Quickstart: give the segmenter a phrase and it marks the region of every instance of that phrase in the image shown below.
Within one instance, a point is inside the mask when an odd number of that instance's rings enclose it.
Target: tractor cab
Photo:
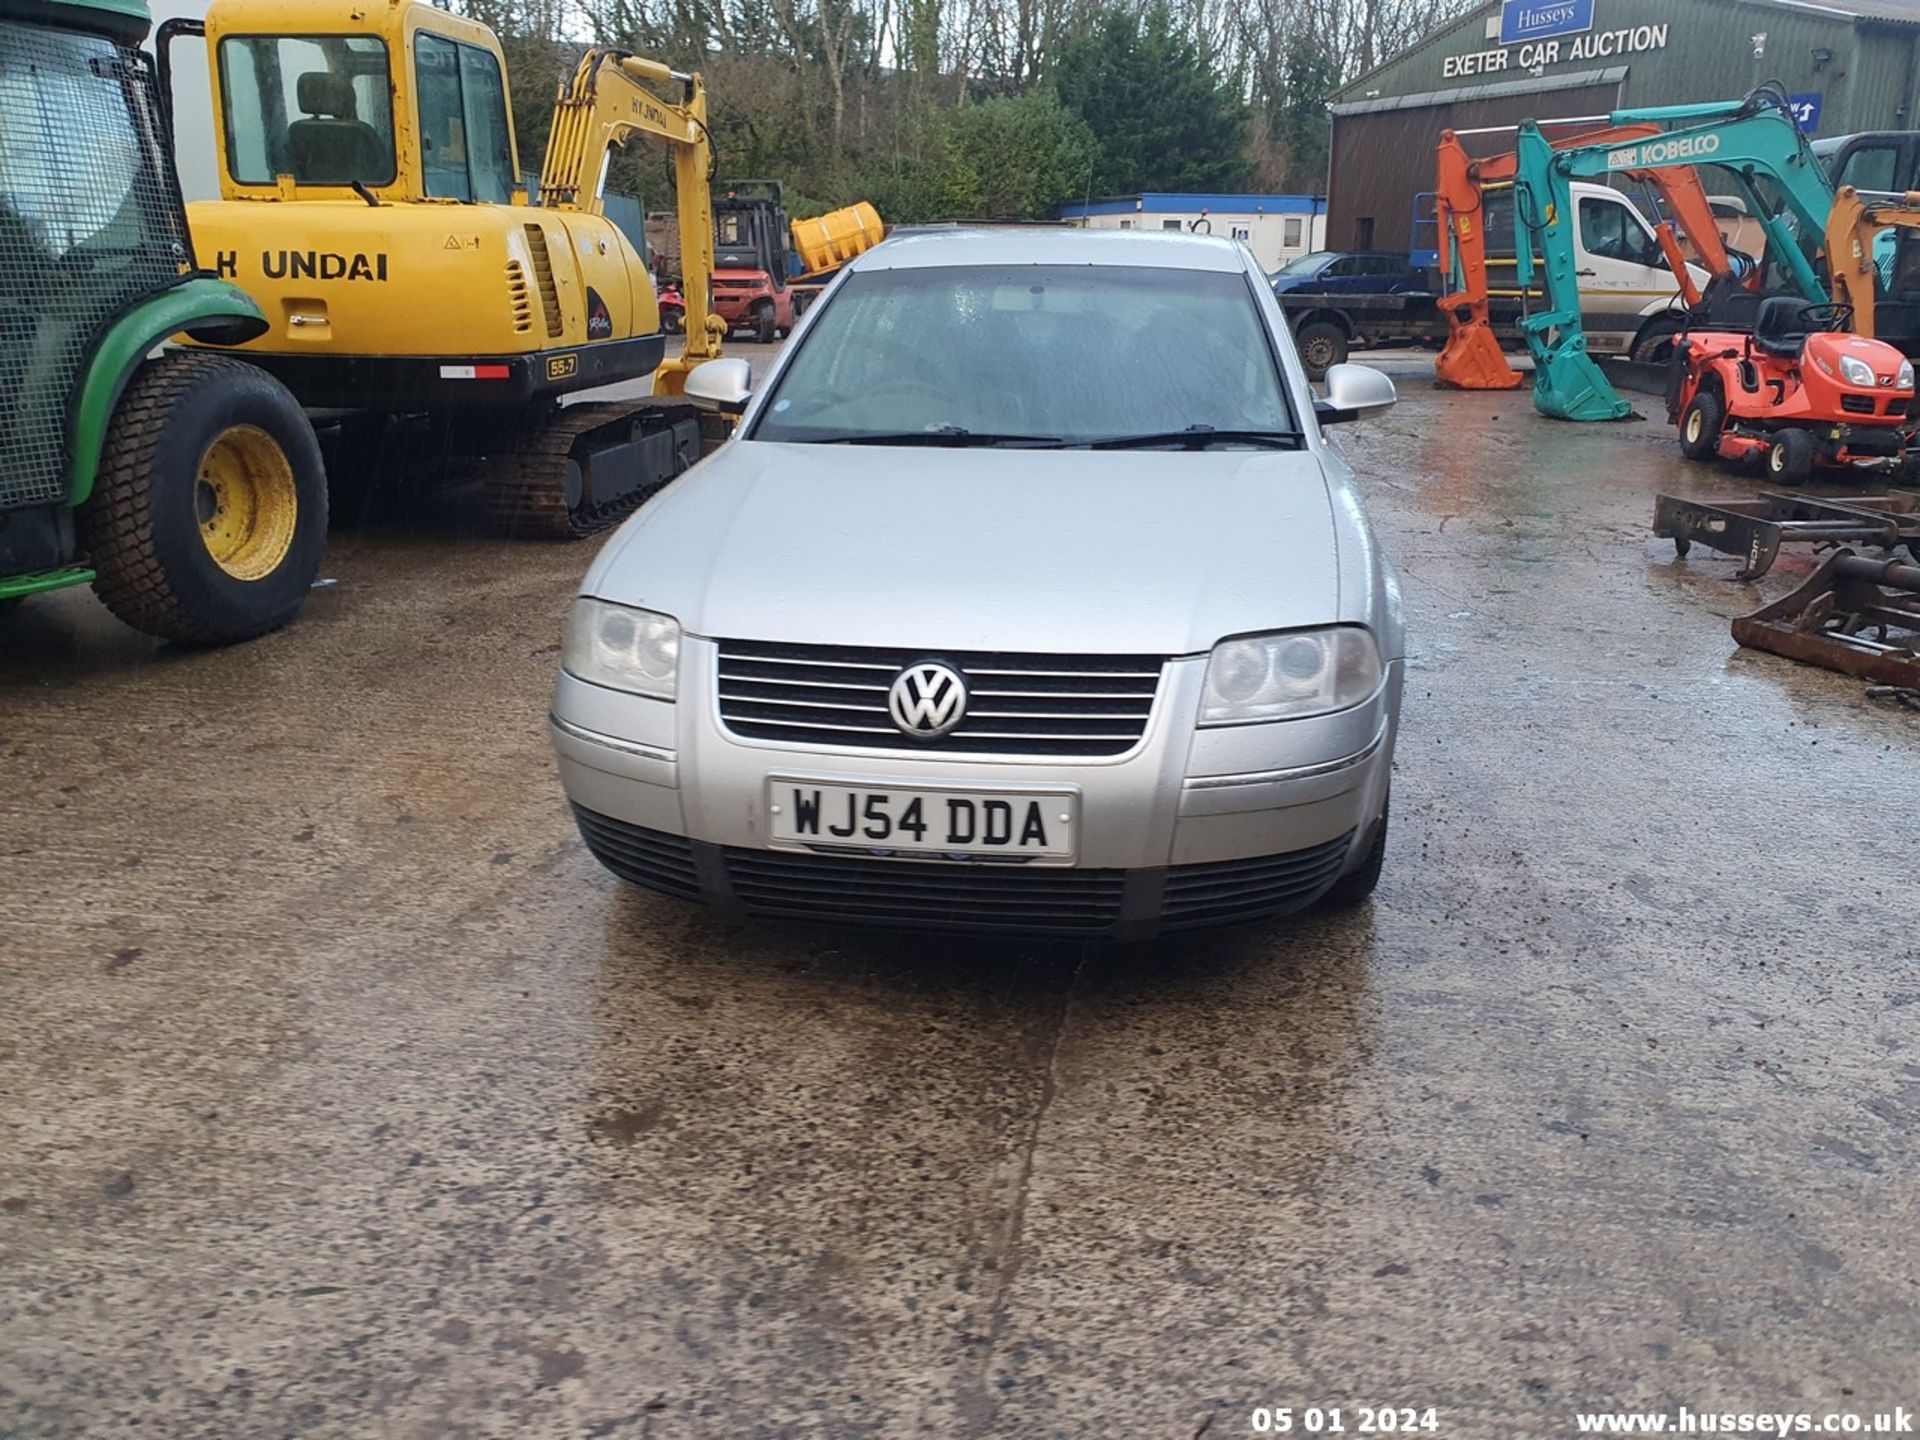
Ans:
[[[205,645],[249,638],[288,622],[303,604],[326,540],[326,479],[312,430],[294,398],[259,370],[222,355],[162,348],[181,335],[223,348],[247,341],[268,328],[260,308],[243,293],[200,270],[169,153],[161,85],[140,45],[150,20],[143,0],[44,0],[0,15],[0,603],[87,582],[122,621],[161,638]]]

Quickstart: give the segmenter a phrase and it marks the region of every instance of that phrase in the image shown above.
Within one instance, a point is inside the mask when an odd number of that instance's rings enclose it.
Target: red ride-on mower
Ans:
[[[1676,341],[1668,398],[1668,419],[1677,422],[1682,452],[1692,460],[1761,460],[1771,481],[1802,484],[1816,468],[1841,468],[1872,459],[1901,463],[1910,479],[1920,467],[1920,452],[1911,451],[1912,425],[1908,417],[1915,390],[1913,365],[1891,344],[1845,333],[1853,307],[1772,295],[1760,301],[1751,331],[1722,328],[1687,330]]]

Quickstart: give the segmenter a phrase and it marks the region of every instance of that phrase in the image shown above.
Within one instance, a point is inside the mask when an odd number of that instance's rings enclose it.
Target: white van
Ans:
[[[1576,216],[1575,235],[1582,324],[1591,353],[1622,354],[1649,361],[1662,360],[1678,327],[1679,287],[1651,227],[1629,197],[1604,185],[1574,182],[1570,185]],[[1514,255],[1513,190],[1489,188],[1484,197],[1489,296],[1518,297]],[[1709,277],[1705,270],[1689,263],[1688,271],[1696,287],[1704,288]],[[1536,276],[1533,304],[1538,304],[1540,282]]]

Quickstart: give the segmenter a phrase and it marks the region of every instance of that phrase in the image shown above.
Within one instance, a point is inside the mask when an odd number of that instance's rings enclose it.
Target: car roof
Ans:
[[[1167,232],[1031,227],[995,227],[991,228],[931,228],[898,231],[853,262],[850,269],[861,270],[1032,264],[1106,265],[1230,272],[1244,272],[1247,253],[1241,243],[1220,237]]]

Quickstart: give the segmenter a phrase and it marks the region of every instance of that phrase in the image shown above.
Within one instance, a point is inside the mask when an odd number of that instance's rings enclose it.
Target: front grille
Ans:
[[[1165,930],[1201,929],[1273,919],[1303,908],[1317,900],[1336,879],[1346,859],[1352,833],[1313,848],[1278,855],[1174,867],[1168,871],[1162,911]]]
[[[946,753],[987,753],[1057,757],[1110,757],[1131,751],[1145,732],[1164,662],[1160,657],[1055,655],[995,652],[938,652],[720,641],[719,711],[729,731],[744,738],[801,744]],[[890,684],[906,666],[929,659],[939,659],[963,673],[970,694],[965,718],[948,736],[918,741],[902,733],[890,719],[887,702]]]
[[[865,925],[903,925],[931,929],[1094,935],[1110,928],[1119,918],[1126,875],[1118,870],[1030,869],[999,865],[912,862],[803,855],[730,848],[723,851],[726,869],[736,899],[752,914]]]
[[[1840,397],[1842,409],[1849,413],[1871,415],[1875,410],[1874,396],[1846,394]]]
[[[1091,937],[1190,931],[1263,922],[1303,909],[1322,897],[1343,868],[1352,833],[1317,847],[1276,856],[1133,871],[889,859],[722,847],[641,827],[574,806],[579,831],[593,856],[620,878],[653,890],[757,916],[850,925]]]
[[[587,847],[605,867],[619,877],[644,887],[686,898],[700,898],[700,888],[691,842],[686,838],[635,826],[574,806],[576,822]]]

